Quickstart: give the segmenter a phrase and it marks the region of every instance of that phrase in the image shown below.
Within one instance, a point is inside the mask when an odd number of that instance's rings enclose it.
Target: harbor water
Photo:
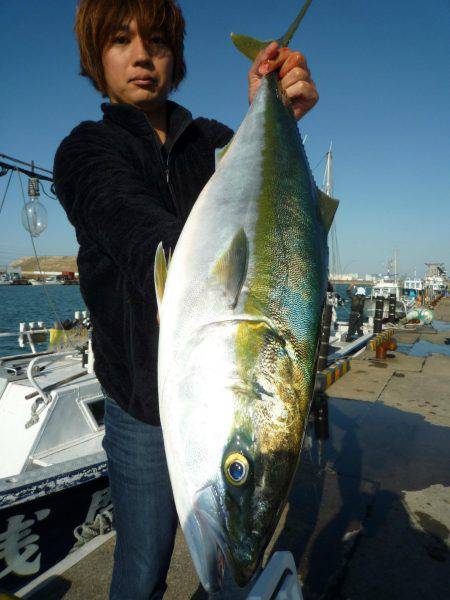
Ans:
[[[15,286],[1,285],[0,290],[0,333],[19,333],[19,322],[32,322],[43,321],[46,327],[52,327],[54,322],[58,320],[63,321],[67,319],[73,319],[75,311],[85,310],[85,305],[78,285],[48,285],[45,290],[43,286]],[[20,348],[16,337],[4,337],[0,335],[0,356],[30,352],[29,348]],[[48,300],[47,293],[51,301]]]
[[[86,310],[78,285],[47,285],[45,289],[41,286],[10,286],[2,285],[0,289],[0,333],[19,333],[19,322],[32,322],[43,321],[46,327],[52,327],[54,322],[58,320],[63,321],[67,319],[73,319],[75,311]],[[20,348],[16,337],[4,337],[0,336],[0,356],[29,352],[29,348]],[[340,294],[345,303],[337,308],[337,315],[339,320],[348,321],[351,304],[346,292],[347,285],[334,285],[336,292]],[[48,301],[47,293],[50,298],[51,302]]]

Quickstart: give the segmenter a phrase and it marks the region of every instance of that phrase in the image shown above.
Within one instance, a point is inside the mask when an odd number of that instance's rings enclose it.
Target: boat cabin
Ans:
[[[386,279],[382,279],[377,283],[373,286],[371,296],[373,299],[380,296],[388,300],[391,294],[395,294],[397,300],[399,301],[401,298],[401,288],[398,282],[393,280]]]
[[[403,295],[410,298],[417,298],[417,296],[422,294],[424,289],[423,280],[419,278],[409,278],[405,280],[403,286]]]
[[[102,451],[101,443],[104,433],[104,399],[98,380],[82,366],[81,357],[72,352],[62,352],[12,356],[0,358],[0,479],[14,477],[30,471]]]

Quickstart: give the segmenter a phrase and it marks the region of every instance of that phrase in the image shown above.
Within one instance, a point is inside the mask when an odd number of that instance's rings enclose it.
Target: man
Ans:
[[[174,247],[196,198],[214,171],[214,150],[229,142],[234,132],[216,121],[200,118],[193,120],[188,110],[167,99],[186,74],[183,54],[184,22],[180,9],[173,0],[80,0],[75,27],[80,50],[81,72],[110,103],[102,104],[103,118],[100,122],[84,121],[63,140],[55,156],[54,173],[57,194],[76,232],[80,247],[78,257],[81,291],[92,318],[95,371],[106,395],[104,444],[107,454],[117,536],[114,570],[110,594],[111,599],[133,600],[162,598],[174,542],[177,520],[167,469],[158,412],[156,368],[158,331],[156,302],[153,287],[153,261],[157,245],[161,240],[165,248]],[[296,117],[300,118],[314,105],[318,97],[305,60],[299,52],[282,49],[272,42],[258,57],[249,72],[249,102],[253,99],[264,74],[279,68],[281,84],[290,100]]]

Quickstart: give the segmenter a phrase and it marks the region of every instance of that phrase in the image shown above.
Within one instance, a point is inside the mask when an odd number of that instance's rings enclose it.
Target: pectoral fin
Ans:
[[[329,196],[317,188],[318,209],[319,213],[319,218],[324,228],[328,232],[331,226],[337,209],[339,204],[339,201]]]
[[[154,268],[154,279],[155,289],[158,307],[158,311],[161,312],[161,305],[163,297],[165,285],[167,277],[168,267],[170,260],[171,253],[169,251],[169,263],[167,263],[162,243],[161,241],[158,245],[155,257]]]
[[[228,248],[215,264],[211,273],[212,280],[221,287],[230,308],[235,308],[247,273],[249,248],[247,237],[242,227],[233,238]]]

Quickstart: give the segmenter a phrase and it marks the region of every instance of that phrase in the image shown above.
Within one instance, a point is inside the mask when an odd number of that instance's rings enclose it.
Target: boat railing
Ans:
[[[40,415],[52,401],[52,396],[51,392],[61,385],[68,383],[86,374],[87,370],[83,368],[81,371],[47,386],[41,386],[38,381],[41,371],[39,363],[45,359],[47,366],[64,358],[75,357],[80,354],[78,350],[70,350],[72,351],[57,352],[47,355],[40,355],[33,358],[28,365],[27,372],[27,377],[31,385],[34,387],[35,391],[27,395],[27,399],[36,398],[32,410],[32,414],[30,419],[26,425],[27,428],[39,421]]]
[[[49,333],[49,329],[43,327],[32,329],[27,329],[25,323],[21,323],[20,326],[19,334],[16,332],[4,332],[0,333],[1,338],[11,337],[15,337],[19,336],[19,345],[23,348],[27,342],[31,349],[33,354],[38,354],[35,343],[41,343],[46,340]]]
[[[70,351],[58,352],[42,356],[42,355],[37,356],[30,361],[27,370],[27,375],[28,379],[32,385],[37,390],[44,401],[51,402],[51,396],[42,388],[40,386],[36,378],[40,376],[41,371],[38,367],[38,365],[42,360],[46,360],[46,366],[63,358],[72,357],[76,356],[79,352],[76,350],[72,350]]]

